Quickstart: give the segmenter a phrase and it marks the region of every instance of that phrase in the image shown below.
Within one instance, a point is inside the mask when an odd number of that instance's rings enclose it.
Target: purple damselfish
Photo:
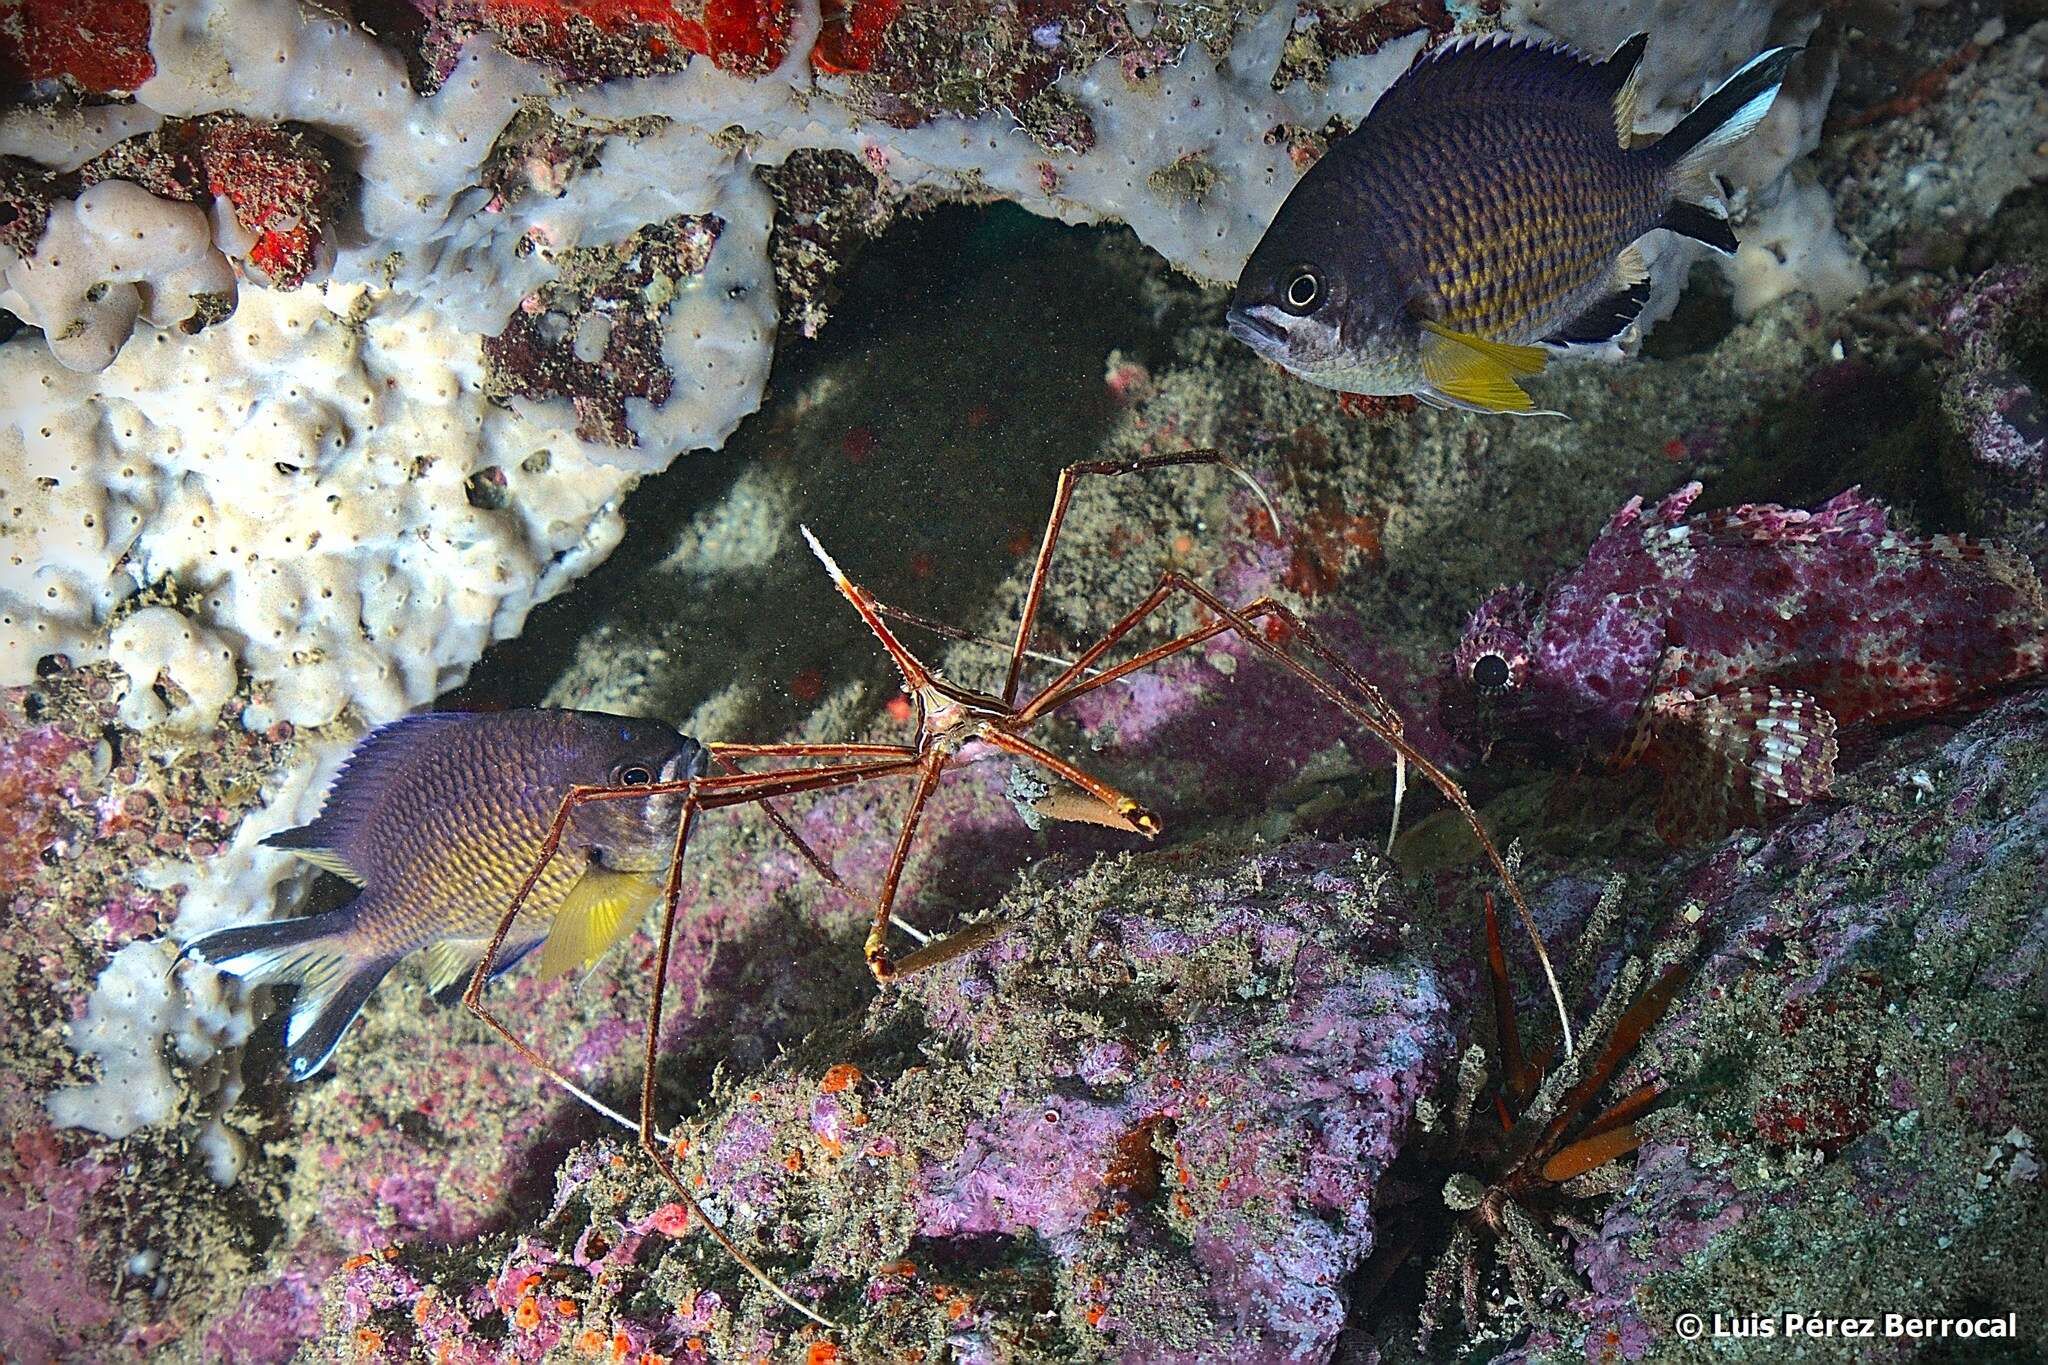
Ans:
[[[1381,97],[1358,128],[1333,146],[1290,193],[1240,275],[1227,316],[1230,332],[1262,355],[1314,384],[1359,395],[1414,395],[1427,404],[1485,412],[1532,412],[1534,403],[1517,379],[1543,370],[1551,348],[1601,346],[1627,331],[1648,300],[1647,263],[1635,243],[1654,230],[1667,229],[1732,254],[1737,245],[1722,208],[1713,169],[1768,113],[1797,51],[1773,47],[1746,63],[1667,134],[1639,146],[1635,131],[1637,76],[1649,38],[1638,33],[1603,61],[1554,45],[1500,37],[1454,42],[1425,54]]]
[[[1474,612],[1442,680],[1446,729],[1474,745],[1532,747],[1559,756],[1593,755],[1621,768],[1645,761],[1664,775],[1657,827],[1673,843],[1720,833],[1826,794],[1833,780],[1839,729],[1930,715],[2048,675],[2048,607],[2032,563],[2012,547],[1955,535],[1912,537],[1889,527],[1886,508],[1851,488],[1809,512],[1765,503],[1693,515],[1701,484],[1691,482],[1649,509],[1635,497],[1606,525],[1581,566],[1540,592],[1519,586],[1498,589]]]

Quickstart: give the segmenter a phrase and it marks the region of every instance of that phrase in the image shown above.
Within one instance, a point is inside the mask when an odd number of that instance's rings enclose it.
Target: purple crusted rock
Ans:
[[[1952,423],[1965,438],[1972,459],[1998,473],[2039,478],[2048,459],[2048,409],[2014,349],[2020,328],[2048,326],[2048,286],[2037,267],[2010,264],[1986,272],[1957,293],[1945,306],[1941,319],[1943,339],[1951,361],[1943,386],[1943,405]]]
[[[1667,1360],[1684,1349],[1673,1330],[1679,1314],[1782,1320],[1787,1312],[1968,1318],[2000,1337],[2017,1325],[2017,1359],[2039,1351],[2048,1328],[2030,1309],[2047,1287],[2038,1251],[2047,1199],[2038,1144],[2048,1128],[2048,1074],[2036,1039],[2048,988],[2048,905],[2039,880],[2048,844],[2048,695],[2033,693],[2003,701],[1953,735],[1932,728],[1898,736],[1880,757],[1845,776],[1847,802],[1809,809],[1762,838],[1732,839],[1705,857],[1677,858],[1655,874],[1641,900],[1693,904],[1712,947],[1691,987],[1612,1088],[1617,1095],[1646,1082],[1673,1087],[1674,1103],[1638,1125],[1644,1138],[1628,1186],[1596,1217],[1597,1236],[1572,1242],[1572,1261],[1588,1292],[1539,1316],[1518,1357]],[[1716,1358],[1783,1359],[1783,1337],[1716,1342]]]
[[[205,1336],[205,1351],[210,1358],[226,1365],[281,1365],[295,1355],[301,1343],[319,1333],[321,1318],[320,1278],[295,1268],[276,1278],[255,1283],[243,1295],[238,1307],[215,1322]]]
[[[1347,1315],[1347,1277],[1374,1247],[1374,1192],[1451,1053],[1454,1023],[1440,967],[1407,947],[1407,911],[1384,863],[1345,845],[1301,844],[1234,860],[1179,853],[1111,859],[1073,882],[1009,901],[1010,926],[985,947],[909,981],[877,1002],[861,1032],[827,1028],[763,1074],[719,1085],[680,1162],[704,1203],[787,1287],[848,1329],[830,1338],[853,1358],[1009,1358],[1049,1351],[1156,1361],[1317,1359],[1330,1352]],[[583,1332],[683,1359],[793,1353],[818,1332],[781,1307],[710,1243],[636,1151],[585,1147],[562,1168],[553,1213],[482,1263],[466,1258],[439,1278],[410,1254],[360,1264],[340,1281],[329,1346],[359,1333],[455,1354],[509,1326],[504,1358],[530,1359]],[[426,1297],[464,1310],[453,1334],[415,1316]]]
[[[1942,409],[1954,441],[1966,456],[1964,495],[1987,530],[2015,543],[2037,558],[2048,554],[2048,435],[2048,404],[2043,403],[2041,361],[2048,338],[2048,281],[2039,262],[1994,268],[1961,289],[1948,302],[1939,319],[1949,359],[1940,372]]]
[[[77,1337],[107,1326],[115,1316],[110,1293],[91,1272],[91,1255],[101,1249],[86,1220],[95,1196],[116,1178],[115,1164],[98,1156],[67,1158],[62,1141],[25,1099],[15,1082],[0,1081],[0,1112],[10,1120],[11,1139],[0,1159],[0,1263],[7,1266],[13,1301],[0,1320],[0,1359],[30,1361],[57,1359]]]

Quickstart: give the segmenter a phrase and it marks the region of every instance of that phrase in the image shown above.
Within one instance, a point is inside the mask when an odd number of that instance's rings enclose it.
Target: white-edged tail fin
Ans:
[[[365,961],[355,953],[346,932],[354,925],[348,907],[318,915],[232,927],[199,938],[186,945],[181,956],[201,961],[253,985],[292,985],[298,988],[287,1019],[285,1042],[290,1079],[301,1082],[320,1071],[371,993],[399,958],[386,957]]]
[[[1715,196],[1710,172],[1726,151],[1754,131],[1772,107],[1791,64],[1802,49],[1795,47],[1779,47],[1765,50],[1729,77],[1654,147],[1671,168],[1673,194],[1676,199],[1697,201]]]

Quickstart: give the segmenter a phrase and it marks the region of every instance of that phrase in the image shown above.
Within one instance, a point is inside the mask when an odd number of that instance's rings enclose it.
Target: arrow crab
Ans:
[[[786,1304],[821,1324],[831,1325],[780,1287],[704,1211],[678,1169],[654,1117],[656,1063],[684,857],[696,819],[705,812],[758,804],[834,886],[840,880],[767,801],[893,779],[908,779],[912,792],[886,871],[873,895],[864,958],[877,983],[884,986],[991,940],[1001,927],[983,923],[898,957],[889,949],[888,934],[904,867],[935,787],[968,750],[991,748],[1047,773],[1053,783],[1033,805],[1042,817],[1106,825],[1151,839],[1165,828],[1154,810],[1031,739],[1036,724],[1076,699],[1228,632],[1304,682],[1335,709],[1384,743],[1397,758],[1397,784],[1412,767],[1464,816],[1510,896],[1548,974],[1549,961],[1518,883],[1458,784],[1408,741],[1402,719],[1377,688],[1283,604],[1265,595],[1235,607],[1176,569],[1166,569],[1148,594],[1041,686],[1025,689],[1026,663],[1046,658],[1032,649],[1048,577],[1076,484],[1081,478],[1129,476],[1171,467],[1214,465],[1252,481],[1220,452],[1193,450],[1140,458],[1076,463],[1061,472],[999,688],[980,692],[942,677],[898,638],[896,625],[914,626],[956,639],[979,638],[882,602],[848,575],[806,527],[803,535],[839,590],[887,653],[910,700],[917,734],[908,743],[705,743],[716,772],[675,780],[575,787],[565,794],[532,869],[503,915],[462,996],[465,1005],[543,1074],[601,1114],[633,1130],[662,1177],[737,1262]],[[637,1122],[600,1102],[493,1013],[482,996],[515,918],[557,850],[572,813],[580,805],[663,796],[682,798],[659,924],[644,1041],[644,1066]],[[1114,663],[1104,662],[1142,623],[1176,601],[1192,601],[1204,615],[1203,623]]]

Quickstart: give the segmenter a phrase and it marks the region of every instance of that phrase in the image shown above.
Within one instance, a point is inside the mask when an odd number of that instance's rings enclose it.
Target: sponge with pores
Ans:
[[[54,357],[69,369],[87,372],[105,369],[128,339],[138,316],[161,328],[192,318],[205,295],[236,295],[233,266],[213,245],[210,220],[200,207],[157,198],[135,184],[108,179],[87,189],[74,201],[54,205],[34,255],[25,260],[0,250],[5,288],[0,291],[0,304],[44,330]]]
[[[120,704],[121,722],[138,732],[166,722],[181,730],[210,726],[235,689],[238,677],[236,654],[219,636],[170,607],[149,607],[128,615],[111,632],[108,656],[128,674],[128,690]],[[160,677],[166,678],[187,698],[173,710],[158,697],[155,688]]]

